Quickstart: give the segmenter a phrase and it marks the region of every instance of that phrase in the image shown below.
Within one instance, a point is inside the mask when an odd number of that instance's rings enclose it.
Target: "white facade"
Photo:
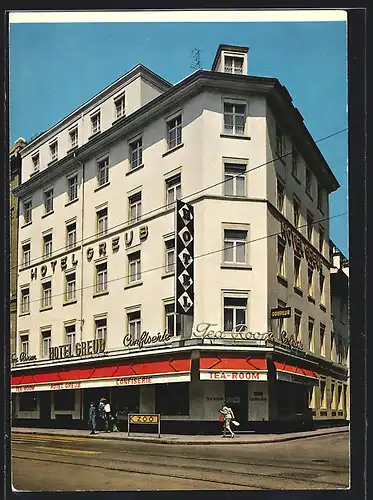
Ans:
[[[168,328],[165,307],[173,305],[175,292],[174,273],[168,269],[166,243],[174,238],[175,211],[173,202],[176,196],[194,205],[194,291],[195,295],[193,331],[202,323],[210,323],[217,330],[226,330],[224,304],[233,303],[233,322],[243,317],[249,332],[274,332],[278,344],[280,331],[277,321],[270,320],[270,310],[281,305],[291,306],[293,313],[280,328],[304,343],[303,351],[330,360],[331,311],[330,307],[328,194],[339,186],[321,159],[312,174],[310,195],[305,192],[306,161],[302,153],[302,137],[298,138],[298,180],[292,173],[292,148],[294,144],[289,132],[283,131],[283,159],[273,160],[278,152],[274,97],[284,106],[293,107],[278,93],[273,79],[250,80],[247,76],[247,51],[222,46],[213,72],[198,72],[174,87],[142,67],[137,67],[35,140],[22,150],[23,183],[18,191],[21,207],[19,234],[19,305],[28,293],[18,316],[17,358],[23,350],[34,359],[14,365],[13,374],[28,369],[72,364],[73,358],[50,359],[49,348],[68,344],[75,324],[75,342],[90,341],[104,335],[108,360],[137,353],[141,357],[145,351],[122,344],[126,334],[137,335],[145,331],[153,335]],[[286,243],[285,262],[279,279],[278,274],[278,236],[281,232],[281,221],[302,239],[303,244],[319,261],[325,278],[323,298],[320,297],[318,274],[314,273],[313,292],[308,294],[307,258],[301,257],[301,280],[298,290],[294,288],[294,247]],[[193,380],[190,386],[191,402],[189,418],[213,420],[224,396],[224,383]],[[249,420],[269,420],[268,387],[261,381],[248,384]],[[213,75],[227,67],[222,62],[224,54],[243,58],[242,73],[215,82]],[[308,210],[319,223],[314,224],[311,241],[307,242],[307,228],[293,229],[293,196],[300,200],[300,226],[306,224]],[[145,350],[154,354],[182,348],[183,331],[166,342],[160,342]],[[154,387],[140,387],[140,405],[143,411],[154,411]],[[232,251],[234,263],[224,250],[226,233],[244,236],[244,244]],[[232,133],[225,125],[232,108],[234,128],[241,121],[236,117],[244,108],[244,129]],[[277,180],[283,183],[285,196],[282,216],[278,208]],[[99,109],[101,132],[92,138],[92,117]],[[58,159],[50,165],[51,144],[58,139]],[[254,341],[246,350],[270,351],[274,349]],[[124,96],[123,118],[116,120],[118,97]],[[301,311],[300,332],[295,334],[294,309]],[[71,130],[78,127],[78,145],[71,151]],[[323,187],[323,207],[318,209],[317,180]],[[314,320],[314,333],[309,346],[308,328],[309,318]],[[319,252],[319,225],[324,229],[323,250]],[[32,200],[32,220],[27,222],[27,203]],[[232,164],[236,175],[245,170],[240,179],[230,180]],[[39,171],[33,174],[35,154],[39,154]],[[325,326],[323,346],[320,345],[320,324]],[[53,208],[45,201],[53,188]],[[321,153],[308,150],[305,155],[314,159]],[[76,405],[73,418],[79,418],[79,409]]]

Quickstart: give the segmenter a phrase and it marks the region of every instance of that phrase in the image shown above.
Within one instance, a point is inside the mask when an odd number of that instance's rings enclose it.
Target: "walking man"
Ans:
[[[93,402],[90,403],[89,414],[89,420],[88,422],[90,426],[91,430],[90,434],[96,434],[96,408]]]
[[[223,415],[224,419],[223,426],[223,437],[227,436],[226,435],[226,431],[230,432],[230,436],[232,439],[235,435],[230,426],[232,419],[235,419],[233,411],[229,406],[228,408],[227,403],[223,404],[225,405],[218,411]]]

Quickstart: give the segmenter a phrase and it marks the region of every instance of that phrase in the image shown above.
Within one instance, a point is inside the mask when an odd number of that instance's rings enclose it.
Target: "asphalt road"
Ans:
[[[77,437],[16,434],[12,436],[12,481],[14,489],[26,491],[123,490],[225,490],[242,489],[247,490],[344,489],[349,487],[349,440],[348,433],[266,444],[198,445],[173,445],[126,441],[108,441],[93,435],[91,439]]]

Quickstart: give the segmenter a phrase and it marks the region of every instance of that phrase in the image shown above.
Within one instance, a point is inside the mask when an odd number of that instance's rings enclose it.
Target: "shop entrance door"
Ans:
[[[39,400],[40,422],[43,423],[49,423],[51,418],[51,393],[48,391],[42,391],[40,392],[39,393]]]
[[[240,429],[247,427],[248,421],[248,389],[247,382],[241,381],[236,382],[230,381],[225,381],[225,400],[232,409],[236,419],[240,422]]]

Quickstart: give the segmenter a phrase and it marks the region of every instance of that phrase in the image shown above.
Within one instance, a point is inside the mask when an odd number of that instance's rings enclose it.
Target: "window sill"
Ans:
[[[57,158],[53,160],[47,164],[48,167],[53,165],[58,162],[58,158]]]
[[[225,138],[241,139],[246,140],[251,140],[251,137],[244,135],[232,134],[222,133],[221,132],[220,137]]]
[[[225,269],[246,270],[252,270],[252,266],[251,266],[247,264],[231,263],[233,264],[227,263],[222,263],[220,266],[221,269]]]
[[[301,182],[296,175],[292,172],[292,176],[298,184],[301,184]]]
[[[41,217],[43,219],[53,214],[54,212],[54,210],[51,211],[45,214]]]
[[[293,287],[295,294],[296,292],[299,296],[303,297],[303,293],[302,289],[298,288],[300,287],[295,286]]]
[[[71,300],[67,300],[63,302],[63,306],[66,306],[77,303],[77,299],[73,299]]]
[[[109,291],[108,290],[104,290],[104,291],[95,292],[93,295],[93,298],[107,295],[109,294]]]
[[[66,150],[66,155],[67,155],[73,152],[78,149],[79,146],[77,145],[71,148],[67,151]]]
[[[276,159],[280,161],[283,165],[287,165],[286,164],[282,156],[283,155],[278,154],[278,152],[275,152]]]
[[[144,164],[142,164],[129,170],[128,171],[125,175],[127,176],[130,175],[135,172],[142,169],[143,167],[144,169]]]
[[[40,171],[39,169],[35,171],[34,171],[30,174],[30,178],[31,178],[37,175]]]
[[[110,186],[110,181],[109,181],[104,184],[100,185],[94,189],[94,192],[96,192],[108,186],[109,184]]]
[[[164,153],[163,152],[162,157],[164,157],[179,149],[182,149],[180,148],[184,147],[184,143],[182,143],[168,150]]]
[[[101,131],[102,130],[98,131],[93,134],[89,137],[88,136],[88,140],[90,140],[98,136],[99,134],[100,136]]]
[[[31,225],[32,223],[32,221],[31,221],[29,222],[28,222],[21,226],[21,230],[22,229],[26,227]]]
[[[76,199],[69,201],[65,204],[65,207],[69,206],[79,201],[79,198],[76,198]]]
[[[47,310],[52,310],[53,308],[53,306],[46,306],[48,307],[43,307],[39,309],[40,312],[49,311]]]
[[[315,300],[314,297],[313,297],[309,295],[308,296],[308,301],[314,304],[315,304]]]
[[[161,279],[164,279],[175,276],[175,272],[169,272],[167,273],[168,272],[164,273],[161,277]]]
[[[143,285],[143,281],[136,281],[138,282],[129,283],[124,286],[125,291],[127,289],[128,289],[136,287],[141,286]]]
[[[126,116],[124,113],[123,115],[117,118],[112,122],[112,126],[113,126],[118,123],[125,118],[126,118]]]
[[[288,283],[287,279],[282,276],[278,274],[277,277],[277,281],[282,285],[287,288],[288,287]]]
[[[26,312],[24,312],[19,314],[19,317],[21,317],[30,315],[30,311]]]

